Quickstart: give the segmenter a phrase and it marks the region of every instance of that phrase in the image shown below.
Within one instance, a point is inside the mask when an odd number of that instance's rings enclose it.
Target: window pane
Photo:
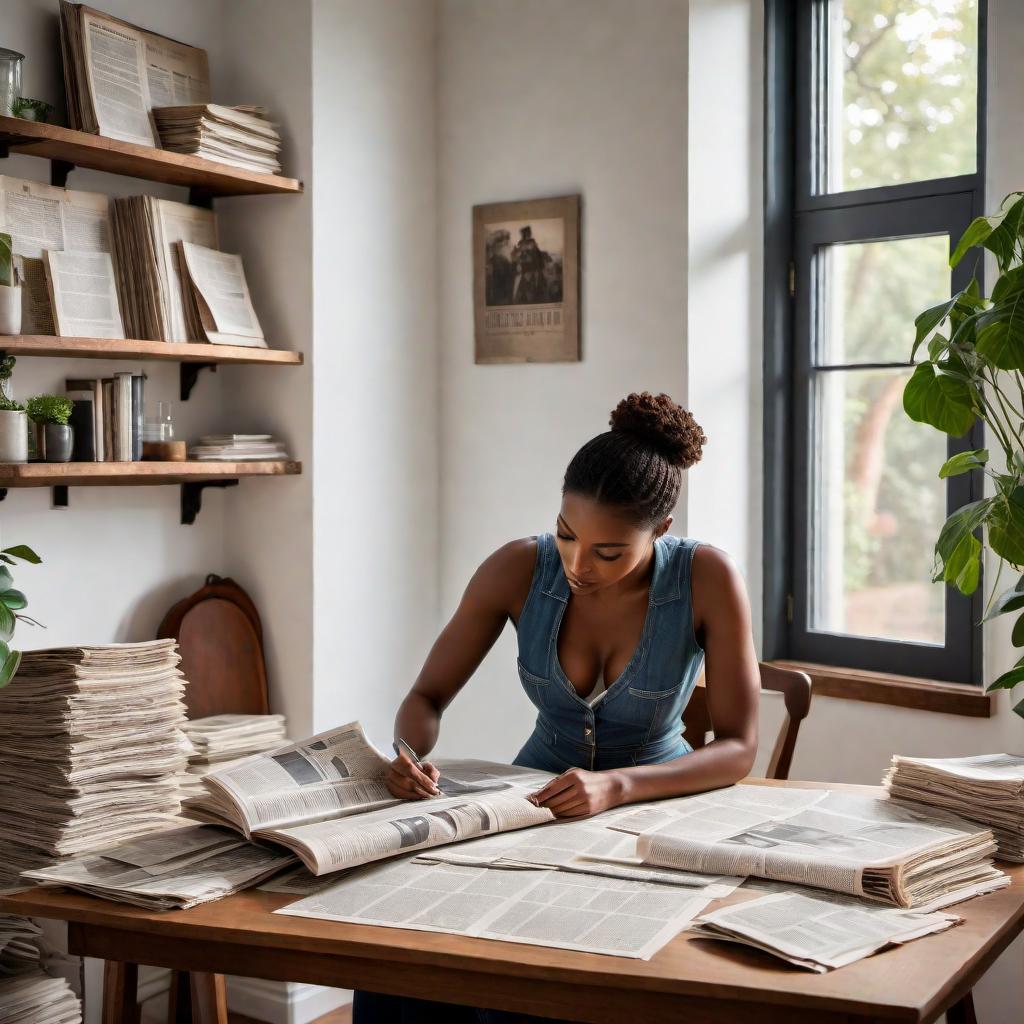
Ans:
[[[820,178],[826,192],[837,192],[974,173],[976,169],[978,50],[978,0],[819,0],[827,5],[827,30],[822,45],[827,94],[818,105],[828,123],[821,126],[826,152]]]
[[[948,262],[949,238],[946,234],[870,242],[833,245],[819,249],[818,256],[822,264],[821,305],[824,321],[819,331],[817,362],[823,366],[870,362],[908,362],[915,333],[914,318],[922,311],[951,295],[951,274]]]
[[[936,474],[946,456],[946,436],[911,421],[902,411],[902,392],[909,370],[820,370],[814,375],[811,509],[810,630],[942,645],[944,641],[944,587],[931,582],[934,543],[945,517],[946,488]]]

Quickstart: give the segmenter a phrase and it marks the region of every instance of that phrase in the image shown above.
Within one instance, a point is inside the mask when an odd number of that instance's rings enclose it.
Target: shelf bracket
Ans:
[[[8,490],[7,488],[0,488],[0,501],[5,500],[7,496]]]
[[[58,187],[66,187],[68,175],[75,168],[75,164],[67,161],[56,159],[51,160],[51,185]]]
[[[56,509],[65,509],[69,507],[69,491],[67,485],[57,485],[52,487],[51,491],[52,495],[51,508]]]
[[[213,195],[207,190],[197,186],[193,186],[189,188],[188,204],[194,206],[209,209],[213,209]]]
[[[209,369],[215,373],[217,369],[217,364],[200,362],[190,363],[182,362],[180,366],[180,401],[187,401],[197,381],[201,369]]]
[[[202,506],[202,492],[204,488],[211,487],[224,488],[236,486],[240,482],[236,479],[227,479],[225,480],[214,480],[189,482],[181,484],[181,524],[186,525],[193,525]]]

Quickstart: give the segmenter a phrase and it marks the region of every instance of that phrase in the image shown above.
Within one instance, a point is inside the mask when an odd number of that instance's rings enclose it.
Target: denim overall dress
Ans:
[[[537,557],[531,586],[518,623],[518,671],[523,688],[538,711],[534,730],[513,763],[556,773],[572,767],[601,770],[664,762],[691,752],[692,748],[682,737],[682,714],[700,673],[705,655],[694,634],[690,584],[692,558],[699,541],[667,535],[654,540],[654,562],[646,615],[640,642],[627,666],[593,707],[580,697],[560,666],[557,650],[558,630],[571,595],[553,534],[547,533],[537,536]]]

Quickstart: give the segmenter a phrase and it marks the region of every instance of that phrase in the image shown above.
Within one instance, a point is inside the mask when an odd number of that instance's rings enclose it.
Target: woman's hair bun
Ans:
[[[690,412],[663,393],[655,396],[645,391],[640,393],[632,393],[622,400],[611,413],[610,424],[612,431],[628,434],[659,453],[673,465],[688,468],[701,460],[702,446],[708,442],[703,430]]]

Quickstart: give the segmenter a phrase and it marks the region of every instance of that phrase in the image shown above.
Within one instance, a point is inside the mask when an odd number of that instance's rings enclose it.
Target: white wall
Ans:
[[[649,0],[640,7],[611,0],[525,0],[514,5],[442,0],[440,7],[438,114],[441,394],[441,606],[443,618],[450,617],[474,568],[494,549],[513,538],[553,530],[565,468],[578,447],[607,428],[610,411],[629,391],[644,389],[685,396],[686,267],[686,4],[680,0]],[[474,204],[578,193],[582,194],[582,359],[581,363],[477,366],[473,363],[471,208]],[[515,676],[514,632],[510,626],[444,718],[441,752],[511,757],[530,731],[533,714]],[[673,532],[686,532],[678,517]]]
[[[436,163],[434,143],[434,4],[415,0],[370,4],[355,0],[316,0],[313,5],[314,229],[314,316],[316,369],[314,386],[315,538],[315,723],[319,729],[358,717],[378,743],[390,744],[395,709],[414,678],[437,621],[438,452]]]

